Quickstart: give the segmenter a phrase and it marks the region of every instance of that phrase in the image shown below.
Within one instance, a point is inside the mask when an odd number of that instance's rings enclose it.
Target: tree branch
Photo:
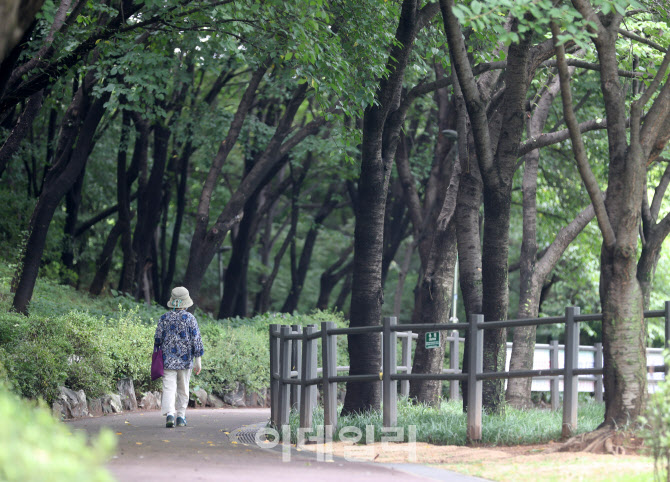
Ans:
[[[570,130],[566,128],[562,130],[543,134],[539,136],[529,139],[520,146],[519,153],[519,157],[533,150],[551,145],[571,138]],[[607,119],[598,120],[593,119],[578,124],[579,132],[582,133],[598,130],[607,129]],[[626,126],[630,125],[630,119],[627,119]]]
[[[667,49],[663,47],[659,44],[648,39],[640,36],[634,33],[621,28],[619,28],[618,31],[622,36],[626,37],[649,46],[666,54]]]
[[[573,66],[589,70],[597,71],[601,71],[601,67],[600,64],[587,62],[582,60],[576,59],[566,59],[566,64],[569,66]],[[647,78],[647,74],[640,72],[629,71],[620,69],[618,71],[619,76],[623,77],[638,78]],[[543,62],[542,65],[546,67],[554,67],[558,64],[556,59],[551,59]]]
[[[616,242],[616,237],[609,219],[597,180],[590,168],[579,126],[572,108],[572,97],[570,88],[568,67],[565,57],[564,47],[558,44],[559,29],[556,23],[552,22],[551,28],[555,43],[557,62],[561,87],[561,94],[565,118],[572,142],[572,148],[582,179],[593,204],[600,229],[603,235],[603,242],[608,248],[612,248]]]

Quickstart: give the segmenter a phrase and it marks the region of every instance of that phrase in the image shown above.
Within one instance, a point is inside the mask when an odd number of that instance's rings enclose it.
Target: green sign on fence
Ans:
[[[438,348],[440,347],[440,331],[430,332],[425,333],[425,348],[429,349]]]

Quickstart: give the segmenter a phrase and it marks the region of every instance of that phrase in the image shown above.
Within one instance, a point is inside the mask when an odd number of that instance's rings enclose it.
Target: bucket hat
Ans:
[[[192,300],[189,295],[189,291],[184,287],[180,286],[174,288],[171,293],[171,297],[167,304],[168,308],[188,308],[194,304]]]

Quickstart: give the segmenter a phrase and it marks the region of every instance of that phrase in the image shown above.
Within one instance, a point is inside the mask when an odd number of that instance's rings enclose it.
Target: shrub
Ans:
[[[250,390],[259,392],[269,386],[269,324],[284,324],[305,326],[311,324],[319,324],[323,321],[333,321],[340,327],[347,326],[340,314],[317,311],[310,314],[300,314],[294,315],[275,313],[269,313],[246,319],[236,318],[218,322],[206,321],[200,323],[205,349],[200,385],[207,390],[219,393],[235,389],[236,382],[242,383]],[[348,356],[346,348],[346,337],[338,337],[338,365],[348,364]]]
[[[106,319],[79,311],[72,311],[52,319],[32,317],[21,321],[8,314],[0,317],[0,338],[3,348],[0,357],[7,369],[9,378],[14,389],[26,398],[42,398],[51,404],[58,394],[58,387],[64,385],[74,390],[82,389],[92,398],[114,389],[116,380],[127,377],[133,378],[138,390],[154,388],[158,385],[151,382],[149,369],[155,329],[139,321],[136,309],[128,311],[121,309],[115,319]]]
[[[645,415],[640,417],[640,422],[644,425],[641,434],[655,461],[655,471],[657,475],[664,473],[670,474],[670,386],[666,381],[662,381],[657,386],[656,392],[649,399],[646,410]],[[670,363],[670,352],[665,349],[664,354],[666,366]]]
[[[65,425],[58,422],[46,407],[28,403],[7,392],[5,388],[0,387],[0,411],[3,415],[3,421],[0,425],[0,480],[8,481],[55,480],[82,481],[109,481],[114,480],[103,467],[104,462],[114,452],[115,444],[114,435],[108,430],[103,430],[92,442],[92,447],[87,446],[86,438],[82,435],[70,433]]]
[[[101,343],[111,364],[112,377],[114,381],[123,378],[129,377],[133,379],[136,390],[146,390],[157,387],[160,382],[151,382],[150,377],[151,356],[153,349],[155,330],[155,325],[149,325],[142,322],[139,317],[137,308],[126,310],[120,306],[115,318],[108,319],[101,334]]]
[[[200,326],[206,353],[203,357],[200,385],[209,391],[220,393],[234,389],[237,382],[243,383],[248,389],[258,392],[267,387],[269,382],[268,368],[269,350],[267,337],[254,327],[246,326],[240,326],[236,328],[212,323],[207,323]]]

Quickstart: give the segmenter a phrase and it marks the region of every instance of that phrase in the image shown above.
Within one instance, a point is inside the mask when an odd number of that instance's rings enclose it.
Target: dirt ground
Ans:
[[[497,481],[518,481],[520,472],[524,473],[523,480],[562,481],[570,480],[609,481],[615,480],[638,481],[653,480],[654,469],[653,458],[644,455],[637,441],[627,442],[628,448],[625,455],[617,455],[580,452],[559,452],[563,444],[557,442],[539,445],[500,447],[482,447],[440,446],[419,442],[413,447],[408,444],[386,443],[377,443],[366,445],[356,445],[335,441],[330,448],[319,445],[304,445],[301,450],[316,451],[331,450],[334,455],[348,459],[379,463],[418,463]]]

